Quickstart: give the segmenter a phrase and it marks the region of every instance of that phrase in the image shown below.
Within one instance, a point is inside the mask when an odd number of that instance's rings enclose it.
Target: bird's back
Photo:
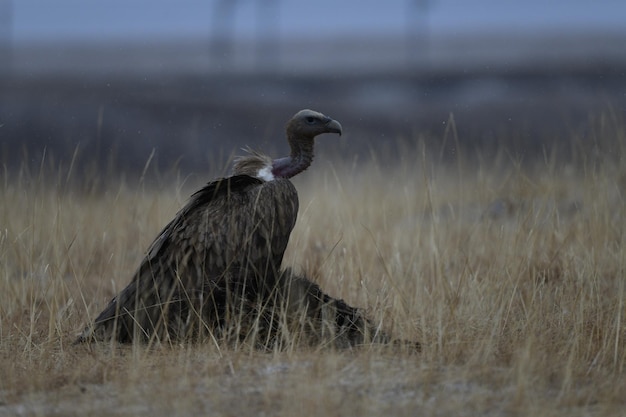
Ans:
[[[116,297],[96,319],[94,325],[86,329],[81,336],[82,340],[94,339],[105,340],[113,338],[122,341],[129,341],[139,337],[164,339],[183,338],[207,325],[207,317],[213,317],[217,322],[223,313],[219,300],[215,300],[216,295],[229,291],[228,276],[244,276],[251,287],[262,285],[264,276],[276,274],[280,267],[290,234],[295,224],[298,208],[297,192],[289,180],[281,179],[266,182],[246,175],[235,176],[211,182],[192,196],[190,200],[156,238],[129,285]]]
[[[194,194],[189,202],[165,228],[150,247],[144,263],[154,264],[155,260],[170,265],[176,264],[179,271],[188,265],[183,259],[201,263],[195,267],[200,267],[211,276],[231,267],[262,266],[270,258],[279,265],[297,216],[298,206],[297,192],[290,181],[281,179],[267,182],[245,175],[239,175],[212,182]]]

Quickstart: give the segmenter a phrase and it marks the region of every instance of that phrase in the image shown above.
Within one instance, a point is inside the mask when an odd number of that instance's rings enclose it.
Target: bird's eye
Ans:
[[[316,122],[316,118],[311,116],[307,117],[306,116],[306,120],[305,118],[307,124],[314,124]]]

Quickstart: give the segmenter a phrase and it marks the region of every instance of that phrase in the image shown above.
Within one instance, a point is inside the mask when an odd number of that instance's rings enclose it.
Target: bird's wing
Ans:
[[[247,249],[246,256],[255,258],[267,256],[268,250],[275,256],[280,252],[281,258],[297,216],[298,206],[297,192],[289,180],[283,180],[267,182],[247,175],[238,175],[213,181],[192,195],[189,202],[179,211],[175,217],[162,231],[149,247],[144,262],[162,261],[164,256],[177,253],[187,245],[206,255],[213,251],[215,256],[222,256],[227,259],[214,259],[217,269],[225,267],[233,260],[239,261],[243,250]],[[270,246],[263,247],[262,241]]]
[[[236,193],[241,193],[253,187],[262,185],[262,181],[256,178],[245,175],[240,175],[227,178],[221,178],[208,183],[207,185],[194,193],[188,202],[163,229],[147,250],[147,255],[143,262],[156,259],[162,252],[163,245],[175,239],[174,232],[187,226],[190,222],[194,222],[194,218],[200,216],[205,212],[210,211],[210,207],[219,203],[221,199],[228,199],[231,194]]]
[[[97,338],[132,339],[130,328],[138,326],[142,329],[147,329],[146,336],[151,333],[149,328],[156,328],[165,303],[172,298],[172,294],[183,292],[190,298],[213,285],[221,285],[220,281],[230,269],[253,271],[257,276],[272,267],[272,273],[279,268],[291,231],[294,226],[298,209],[297,191],[288,180],[278,180],[267,182],[245,175],[237,175],[211,182],[194,194],[188,202],[154,240],[129,285],[116,296],[96,319],[95,326],[100,328]],[[116,330],[112,319],[128,312],[130,319]],[[93,330],[87,328],[81,337],[86,340],[92,336]]]

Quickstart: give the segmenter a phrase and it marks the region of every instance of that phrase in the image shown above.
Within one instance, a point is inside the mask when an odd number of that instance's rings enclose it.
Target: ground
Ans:
[[[617,116],[599,114],[592,131],[593,143],[571,142],[572,153],[563,157],[547,150],[545,155],[521,161],[504,148],[487,161],[478,154],[456,154],[454,161],[426,148],[402,154],[395,163],[356,159],[347,164],[319,157],[309,170],[293,180],[300,194],[300,213],[284,262],[314,279],[326,292],[365,309],[373,321],[399,339],[421,341],[421,354],[401,347],[368,345],[349,350],[298,346],[283,351],[261,352],[251,347],[185,343],[159,346],[71,345],[77,333],[129,279],[150,242],[202,181],[175,176],[149,184],[117,178],[107,182],[95,172],[83,172],[61,167],[5,172],[1,192],[0,221],[0,415],[325,415],[516,415],[555,416],[620,415],[626,405],[626,257],[626,208],[625,127]]]

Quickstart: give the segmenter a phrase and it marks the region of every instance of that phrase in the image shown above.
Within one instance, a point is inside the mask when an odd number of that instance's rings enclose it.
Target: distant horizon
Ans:
[[[28,42],[12,49],[6,66],[0,65],[0,71],[9,71],[15,74],[91,74],[134,73],[144,76],[150,74],[212,74],[223,73],[252,75],[258,72],[291,75],[347,75],[420,73],[425,74],[441,71],[448,74],[507,73],[514,71],[558,71],[562,73],[592,71],[609,66],[615,69],[626,67],[623,45],[626,40],[626,33],[569,34],[553,33],[527,35],[510,33],[498,35],[477,32],[473,37],[453,36],[429,37],[427,41],[414,40],[410,43],[400,36],[329,39],[298,39],[280,40],[270,47],[251,40],[234,39],[228,52],[212,50],[209,39],[177,39],[144,41],[137,39],[123,41],[87,40],[68,42],[53,40]],[[259,51],[267,53],[259,60]]]

